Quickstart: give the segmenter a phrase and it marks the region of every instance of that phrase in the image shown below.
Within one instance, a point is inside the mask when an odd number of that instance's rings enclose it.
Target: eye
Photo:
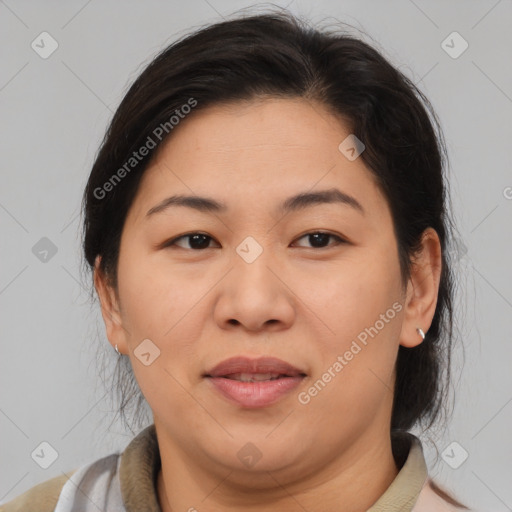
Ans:
[[[328,247],[327,243],[330,238],[335,239],[336,243],[330,245],[338,245],[349,242],[337,235],[331,233],[316,231],[318,232],[311,232],[304,235],[296,240],[300,240],[307,237],[309,242],[312,244],[312,248],[319,248]]]
[[[209,243],[213,238],[205,234],[201,233],[189,233],[173,239],[165,243],[163,247],[168,247],[176,245],[179,247],[186,249],[203,250],[211,247],[208,247]],[[184,247],[178,244],[177,242],[185,239],[185,243],[189,242],[190,243],[189,247]]]

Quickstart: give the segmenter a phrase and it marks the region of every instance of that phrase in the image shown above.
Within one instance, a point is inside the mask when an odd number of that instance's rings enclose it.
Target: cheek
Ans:
[[[315,367],[315,372],[297,399],[301,411],[308,420],[308,426],[315,431],[323,433],[324,438],[334,445],[340,441],[339,436],[341,432],[351,433],[360,432],[375,422],[377,417],[383,422],[388,422],[392,407],[394,384],[394,368],[397,355],[401,318],[401,306],[399,302],[389,303],[385,300],[381,300],[376,308],[374,299],[371,303],[360,306],[355,316],[344,311],[340,312],[333,323],[336,334],[317,346],[322,364]]]
[[[311,333],[312,339],[316,340],[315,349],[321,362],[315,369],[315,374],[304,400],[309,401],[313,411],[317,408],[320,415],[322,407],[332,407],[336,410],[353,416],[355,406],[360,409],[363,416],[376,409],[393,387],[394,371],[404,306],[400,301],[400,279],[398,262],[390,257],[369,254],[350,262],[345,261],[335,270],[330,269],[330,279],[309,280],[301,293],[308,297],[308,306],[317,313],[322,322],[318,326],[325,324],[328,328],[319,336]]]
[[[403,306],[394,304],[401,298],[400,277],[398,261],[394,259],[392,254],[364,248],[330,265],[318,266],[315,272],[304,272],[294,283],[294,290],[311,312],[315,313],[316,319],[314,324],[326,326],[324,339],[322,346],[337,351],[349,346],[351,340],[378,322],[377,328],[386,332],[384,336],[391,330],[391,323],[397,324],[396,315]],[[385,315],[384,324],[380,321],[381,315]]]
[[[200,338],[202,327],[194,315],[197,304],[209,288],[203,279],[190,280],[182,273],[174,271],[169,273],[165,268],[149,264],[149,258],[142,257],[138,260],[134,258],[119,267],[120,294],[123,299],[123,322],[128,332],[128,342],[134,375],[143,394],[152,410],[164,415],[170,410],[174,414],[183,414],[191,405],[190,395],[183,388],[190,388],[188,370],[194,367],[197,348],[197,342]],[[149,360],[153,359],[153,354],[157,355],[149,365],[144,364],[144,358],[140,358],[142,343],[148,344]]]
[[[123,299],[123,317],[127,327],[135,341],[142,336],[155,339],[162,343],[183,327],[184,322],[196,303],[204,296],[209,287],[201,272],[182,271],[182,269],[165,265],[165,260],[160,259],[156,261],[143,252],[139,253],[127,247],[124,254],[132,254],[119,262],[119,284],[120,294]]]
[[[182,388],[190,386],[190,369],[197,367],[198,340],[201,340],[204,324],[204,315],[199,322],[197,316],[207,314],[201,301],[219,277],[205,278],[204,272],[187,270],[186,272],[166,264],[165,261],[156,262],[145,254],[137,254],[134,250],[130,253],[128,246],[124,254],[131,254],[130,258],[119,261],[119,286],[123,309],[123,323],[128,333],[128,344],[130,348],[133,370],[140,387],[150,405],[166,402],[172,401],[174,409],[179,411],[181,399],[186,405],[191,400]],[[150,339],[149,350],[158,355],[149,366],[145,366],[138,358],[142,341]]]

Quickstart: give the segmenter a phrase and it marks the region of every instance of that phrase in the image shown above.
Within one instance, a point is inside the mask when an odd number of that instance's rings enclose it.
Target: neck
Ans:
[[[160,450],[167,455],[161,458],[162,466],[158,475],[157,492],[162,512],[171,512],[179,510],[194,512],[207,508],[211,512],[226,512],[243,510],[249,512],[292,512],[300,509],[316,512],[339,509],[342,504],[344,512],[359,512],[372,506],[391,484],[398,472],[392,452],[389,434],[384,432],[376,444],[374,436],[361,436],[345,451],[312,475],[306,475],[299,478],[286,479],[286,475],[272,472],[255,475],[253,482],[258,482],[258,486],[245,485],[234,478],[234,471],[224,469],[224,473],[211,470],[211,465],[205,462],[194,464],[178,446],[163,440]]]

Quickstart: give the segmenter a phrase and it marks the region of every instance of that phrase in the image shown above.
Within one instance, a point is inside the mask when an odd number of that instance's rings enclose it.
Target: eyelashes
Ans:
[[[204,233],[198,232],[191,232],[172,239],[164,243],[161,247],[170,248],[176,247],[197,252],[208,249],[213,248],[209,246],[209,242],[215,239],[214,238]],[[308,241],[313,243],[313,245],[305,248],[319,249],[323,249],[349,243],[349,242],[340,236],[333,233],[320,231],[313,231],[303,235],[296,239],[297,241],[308,237]],[[189,247],[184,247],[178,244],[180,241],[188,239]],[[334,239],[335,243],[322,246],[322,243],[330,239]],[[317,247],[318,243],[322,247]]]

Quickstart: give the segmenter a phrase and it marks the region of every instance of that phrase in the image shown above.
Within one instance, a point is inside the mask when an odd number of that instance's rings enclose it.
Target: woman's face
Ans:
[[[118,313],[112,311],[118,325],[106,319],[109,340],[130,357],[136,379],[153,412],[162,449],[179,454],[192,463],[224,472],[235,468],[239,475],[270,471],[283,479],[302,476],[328,466],[357,459],[357,446],[389,434],[394,382],[394,367],[399,344],[418,344],[421,340],[414,327],[429,327],[408,318],[391,215],[386,201],[363,162],[350,148],[349,129],[320,105],[302,100],[270,99],[197,111],[181,122],[146,171],[123,229],[118,266]],[[278,396],[272,390],[276,383],[242,383],[229,379],[239,399],[228,398],[207,374],[220,362],[238,356],[249,358],[275,357],[291,365],[306,376],[280,381],[292,388]],[[157,207],[177,195],[203,197],[220,204],[221,209],[173,204]],[[319,194],[329,191],[331,200],[300,201],[286,202],[299,194]]]

